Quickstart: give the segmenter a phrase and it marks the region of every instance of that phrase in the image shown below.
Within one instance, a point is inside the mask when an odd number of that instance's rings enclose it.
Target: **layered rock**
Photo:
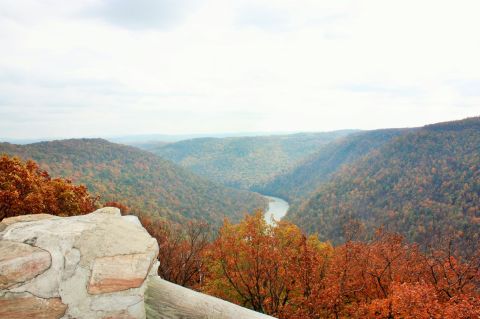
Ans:
[[[16,284],[28,281],[47,270],[51,265],[51,256],[47,251],[27,244],[14,242],[4,240],[6,241],[0,241],[0,289],[8,288]]]
[[[156,240],[152,238],[133,216],[122,217],[117,208],[104,208],[88,215],[62,218],[49,215],[30,215],[5,219],[0,224],[0,318],[145,318],[144,303],[144,293],[147,277],[156,274],[158,247]]]

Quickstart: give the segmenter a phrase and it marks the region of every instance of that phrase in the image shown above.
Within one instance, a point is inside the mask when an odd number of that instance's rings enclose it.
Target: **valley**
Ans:
[[[296,165],[298,161],[303,160],[323,146],[333,141],[356,132],[356,130],[341,130],[337,131],[313,133],[300,133],[285,135],[235,137],[217,138],[203,138],[189,139],[172,143],[151,142],[146,144],[137,144],[142,148],[189,170],[203,177],[230,187],[253,190],[270,180],[280,173]]]
[[[480,301],[478,291],[480,265],[480,117],[413,128],[298,134],[264,137],[206,138],[166,143],[159,141],[138,144],[149,151],[100,139],[71,139],[20,145],[0,142],[0,214],[13,218],[26,212],[64,216],[82,215],[102,206],[117,206],[126,214],[135,215],[158,244],[159,275],[162,279],[245,306],[253,310],[282,318],[319,318],[304,311],[319,312],[326,318],[365,317],[365,313],[385,313],[387,319],[390,310],[379,310],[376,304],[414,293],[414,306],[395,308],[402,316],[434,307],[440,315],[432,318],[455,318],[459,311],[474,315]],[[417,293],[430,296],[424,304],[417,305]],[[0,221],[0,232],[9,225]],[[157,306],[159,296],[155,297],[150,303]],[[339,291],[340,282],[348,288]]]
[[[0,0],[0,287],[0,319],[177,319],[181,318],[238,319],[480,319],[480,37],[480,1],[363,1],[81,0]]]
[[[53,177],[64,177],[86,185],[89,191],[96,196],[100,196],[102,202],[120,202],[128,207],[130,213],[140,216],[171,220],[179,223],[188,220],[203,220],[218,228],[225,217],[238,222],[245,213],[267,208],[267,200],[258,194],[244,190],[239,190],[221,185],[203,178],[151,153],[129,146],[112,143],[102,139],[71,139],[20,145],[0,142],[0,153],[37,161],[42,169],[49,171]]]
[[[279,221],[286,215],[288,210],[290,206],[289,205],[286,201],[282,199],[277,197],[267,196],[263,196],[268,199],[268,207],[266,211],[265,210],[265,215],[264,217],[267,222],[267,223],[271,224],[275,221]]]

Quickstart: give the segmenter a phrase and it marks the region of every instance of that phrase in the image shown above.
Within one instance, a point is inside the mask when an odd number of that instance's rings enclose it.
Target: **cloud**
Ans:
[[[369,93],[385,95],[392,97],[421,97],[426,93],[418,87],[410,86],[393,85],[373,83],[352,83],[339,86],[338,89],[344,90],[355,93]]]
[[[252,27],[265,30],[272,31],[285,31],[289,29],[291,25],[290,15],[285,11],[275,8],[264,6],[252,5],[250,6],[246,6],[239,10],[239,12],[236,18],[236,25],[240,27]]]
[[[459,80],[449,81],[449,84],[453,86],[461,95],[468,97],[480,97],[480,79],[466,79],[464,80]]]
[[[85,16],[96,17],[113,25],[128,29],[137,30],[167,30],[177,25],[189,14],[196,8],[195,0],[104,0],[88,8],[83,12]]]
[[[181,134],[232,131],[316,131],[346,128],[368,128],[412,126],[480,114],[480,100],[478,86],[480,46],[477,34],[480,27],[478,0],[458,0],[459,4],[432,0],[388,2],[382,0],[346,1],[290,0],[128,0],[1,0],[0,5],[0,135],[15,137],[30,137],[39,135],[67,136],[155,133]]]

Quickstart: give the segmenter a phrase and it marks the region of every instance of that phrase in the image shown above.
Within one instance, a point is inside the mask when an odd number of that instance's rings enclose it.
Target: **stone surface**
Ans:
[[[68,306],[61,302],[60,298],[54,298],[46,299],[24,294],[14,295],[16,294],[11,294],[11,295],[0,297],[0,318],[11,319],[25,319],[29,318],[44,319],[53,319],[62,318]]]
[[[93,212],[92,214],[106,214],[114,216],[121,216],[121,212],[119,208],[113,207],[103,207]]]
[[[95,310],[116,311],[120,311],[128,309],[128,308],[137,304],[143,302],[143,297],[138,295],[126,296],[105,295],[101,295],[93,299],[91,303],[91,309]]]
[[[123,218],[117,208],[104,208],[87,215],[62,218],[32,215],[7,221],[0,233],[0,267],[9,268],[8,275],[0,278],[0,296],[17,296],[17,300],[13,297],[3,301],[5,305],[11,308],[14,302],[22,305],[27,302],[21,298],[38,298],[31,302],[52,308],[53,313],[57,314],[63,309],[65,319],[76,318],[145,318],[144,301],[145,282],[147,277],[156,275],[158,244],[139,223],[130,218]],[[12,245],[16,247],[15,253],[3,254],[1,250],[8,251]],[[18,274],[6,265],[18,265]],[[57,302],[61,300],[66,305],[64,310]],[[0,271],[1,277],[5,271]],[[25,316],[24,318],[38,318]]]
[[[24,215],[6,218],[4,218],[1,222],[4,226],[8,226],[15,223],[20,222],[25,222],[41,220],[48,219],[53,219],[60,218],[60,217],[48,214],[33,214],[29,215]]]
[[[129,255],[124,255],[109,257],[96,258],[93,263],[92,272],[87,290],[91,294],[96,294],[119,291],[139,287],[144,281],[152,264],[152,258],[147,254],[131,254]]]
[[[121,312],[112,313],[102,318],[103,319],[134,319],[137,317],[133,317],[126,311],[119,311]]]
[[[126,215],[122,216],[123,219],[135,224],[139,225],[140,227],[141,225],[141,223],[138,217],[133,215]]]
[[[4,241],[0,241],[0,289],[4,289],[29,280],[46,271],[51,266],[51,256],[47,251],[27,244],[3,240]]]

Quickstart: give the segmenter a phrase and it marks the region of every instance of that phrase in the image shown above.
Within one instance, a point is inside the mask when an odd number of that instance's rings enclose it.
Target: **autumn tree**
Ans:
[[[23,163],[19,158],[4,155],[0,157],[0,221],[4,218],[27,214],[33,214],[46,213],[61,216],[68,216],[84,214],[93,211],[96,207],[97,198],[89,195],[86,187],[82,185],[75,185],[69,180],[61,178],[51,178],[49,174],[45,171],[40,169],[36,163],[30,160]]]
[[[370,242],[349,241],[335,248],[332,260],[322,285],[324,289],[319,290],[314,299],[314,305],[321,318],[439,318],[478,318],[479,293],[480,265],[477,255],[467,259],[454,255],[451,250],[437,250],[429,254],[422,252],[416,244],[407,243],[401,235],[379,231]]]
[[[242,222],[236,225],[225,222],[209,252],[209,275],[203,290],[220,297],[251,308],[257,311],[277,316],[281,315],[301,296],[308,295],[315,273],[308,270],[315,268],[314,263],[318,261],[312,259],[312,252],[315,251],[315,256],[320,256],[322,252],[328,251],[329,245],[323,245],[312,237],[307,239],[295,225],[285,222],[281,222],[275,226],[268,225],[265,221],[262,213],[258,211],[255,215],[247,215]]]
[[[158,259],[160,263],[158,270],[159,276],[168,281],[187,287],[197,287],[202,284],[205,268],[205,260],[204,255],[211,238],[210,227],[205,222],[199,221],[188,221],[181,226],[170,221],[155,219],[145,217],[141,219],[143,225],[152,236],[156,238],[159,246],[159,252]]]
[[[226,221],[220,230],[217,238],[208,249],[208,271],[203,291],[252,309],[282,318],[294,319],[347,318],[382,318],[386,319],[403,318],[479,318],[480,257],[477,252],[467,257],[458,253],[447,240],[434,249],[427,251],[405,240],[403,236],[379,229],[371,240],[359,240],[362,236],[347,236],[348,241],[336,247],[320,242],[315,236],[307,237],[293,224],[282,222],[272,226],[265,222],[261,213],[244,218],[241,223],[235,225]],[[362,228],[354,227],[358,235]]]

